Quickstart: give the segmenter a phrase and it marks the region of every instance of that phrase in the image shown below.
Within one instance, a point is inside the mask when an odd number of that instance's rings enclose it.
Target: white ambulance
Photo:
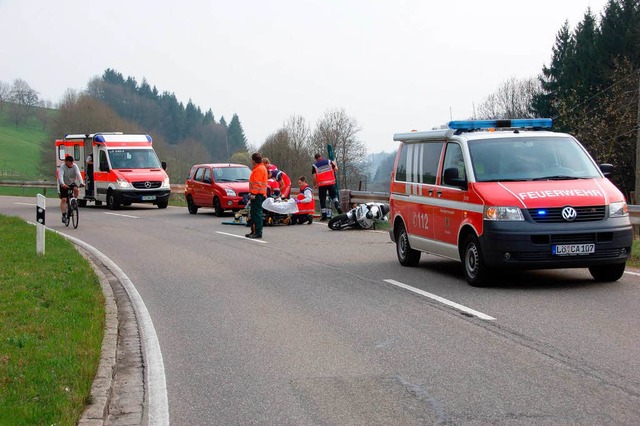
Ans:
[[[121,132],[102,132],[93,134],[70,134],[55,142],[57,168],[63,163],[66,155],[72,155],[80,169],[87,185],[80,189],[79,205],[84,206],[89,201],[94,201],[97,206],[104,202],[111,210],[137,203],[151,203],[162,209],[168,206],[170,194],[170,180],[165,170],[166,164],[160,162],[152,146],[152,138],[145,134],[125,134]],[[90,155],[93,162],[91,166],[87,160]]]
[[[395,134],[393,139],[400,142],[391,178],[390,199],[390,237],[395,242],[398,261],[405,266],[416,266],[423,251],[462,262],[465,278],[471,285],[480,286],[487,284],[496,270],[507,269],[588,268],[594,279],[600,281],[614,281],[622,277],[634,236],[624,195],[607,178],[613,171],[613,166],[606,164],[598,166],[579,142],[569,134],[550,132],[551,119],[452,121],[446,129]]]

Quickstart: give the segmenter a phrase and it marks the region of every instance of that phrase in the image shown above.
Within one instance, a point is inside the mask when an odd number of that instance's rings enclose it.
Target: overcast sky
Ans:
[[[454,119],[470,118],[474,108],[508,79],[535,77],[550,60],[555,37],[566,19],[573,30],[589,7],[599,17],[607,0],[262,0],[187,0],[179,1],[153,0],[0,0],[0,81],[11,84],[17,77],[24,80],[45,99],[58,103],[67,89],[83,90],[90,79],[111,68],[140,82],[144,78],[161,92],[173,92],[185,105],[190,99],[204,111],[212,109],[217,122],[222,115],[228,121],[237,112],[249,143],[257,148],[293,114],[303,116],[311,126],[330,109],[342,109],[362,127],[358,137],[371,152],[394,151],[393,133],[413,130],[425,130]]]

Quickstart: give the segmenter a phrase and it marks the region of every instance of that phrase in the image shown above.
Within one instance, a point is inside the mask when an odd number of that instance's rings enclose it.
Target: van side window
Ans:
[[[407,153],[408,145],[404,144],[400,147],[401,151],[397,166],[395,177],[396,181],[400,181],[407,182]]]
[[[448,143],[446,147],[445,155],[444,160],[441,183],[445,186],[444,179],[444,174],[447,169],[457,169],[457,179],[466,180],[466,176],[463,156],[462,154],[462,150],[459,144],[455,143]]]
[[[430,184],[436,184],[437,171],[442,149],[443,142],[437,142],[435,143],[424,143],[422,149],[422,160],[421,183]]]
[[[109,170],[106,152],[103,150],[101,150],[99,154],[100,162],[100,171],[104,172],[108,172]]]
[[[395,176],[396,181],[401,181],[417,183],[432,184],[436,184],[437,171],[443,144],[442,142],[424,142],[418,143],[404,144],[401,149]]]

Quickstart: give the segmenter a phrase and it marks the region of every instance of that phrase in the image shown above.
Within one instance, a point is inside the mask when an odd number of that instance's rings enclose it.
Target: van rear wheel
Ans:
[[[462,259],[465,278],[471,286],[482,287],[486,285],[487,278],[490,276],[490,269],[485,265],[479,241],[475,235],[469,235],[465,240]]]
[[[624,272],[626,266],[625,262],[620,264],[608,265],[595,266],[589,267],[589,271],[594,279],[599,282],[612,282],[616,281],[621,278]]]
[[[398,230],[396,240],[396,246],[397,256],[399,261],[402,266],[410,266],[410,267],[418,265],[421,256],[421,252],[413,249],[410,246],[407,232],[403,224],[401,224]]]

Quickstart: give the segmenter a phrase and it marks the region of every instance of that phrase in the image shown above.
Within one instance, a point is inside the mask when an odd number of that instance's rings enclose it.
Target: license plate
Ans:
[[[584,255],[591,254],[595,252],[595,244],[568,244],[566,245],[554,245],[552,248],[552,254],[561,256]]]
[[[156,196],[154,195],[150,195],[146,196],[142,196],[142,200],[145,201],[149,201],[156,200]]]

